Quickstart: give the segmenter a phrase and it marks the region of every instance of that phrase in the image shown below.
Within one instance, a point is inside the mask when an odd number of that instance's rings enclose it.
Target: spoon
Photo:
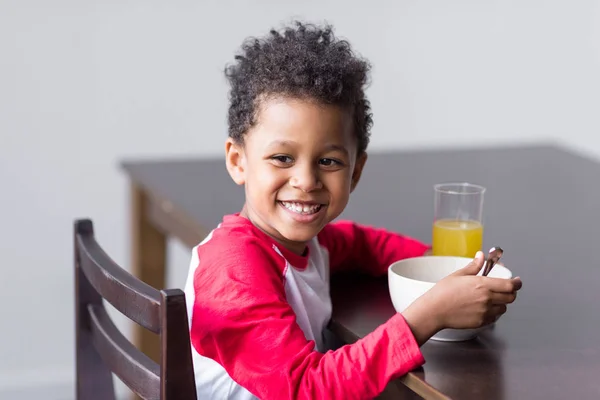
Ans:
[[[482,276],[487,276],[496,263],[499,261],[503,254],[503,252],[502,248],[495,246],[497,247],[492,247],[489,251],[488,257],[485,262]]]

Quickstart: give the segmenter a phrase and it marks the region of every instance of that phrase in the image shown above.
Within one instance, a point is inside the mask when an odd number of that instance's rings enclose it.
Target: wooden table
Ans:
[[[401,381],[425,398],[488,399],[599,399],[600,394],[600,262],[595,252],[600,241],[600,165],[555,146],[542,145],[491,149],[371,153],[361,181],[342,217],[403,232],[425,241],[430,240],[433,203],[433,184],[446,181],[469,181],[487,186],[484,209],[485,249],[497,244],[505,249],[504,263],[523,279],[524,287],[515,303],[493,329],[488,329],[475,340],[459,343],[428,342],[422,348],[426,361],[424,367],[405,376]],[[196,245],[220,220],[222,215],[239,211],[243,202],[243,190],[231,183],[222,159],[126,162],[124,167],[132,182],[133,260],[136,274],[154,287],[164,287],[166,235],[173,235],[189,246]],[[341,275],[332,281],[332,295],[334,307],[331,329],[345,341],[352,342],[367,334],[394,314],[385,279],[367,279]],[[155,337],[140,331],[138,339],[142,349],[155,357]]]

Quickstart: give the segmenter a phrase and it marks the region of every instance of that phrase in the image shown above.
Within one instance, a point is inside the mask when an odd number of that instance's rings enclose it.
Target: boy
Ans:
[[[406,236],[345,221],[331,223],[344,209],[359,180],[367,158],[366,150],[372,121],[369,104],[363,91],[370,65],[354,55],[349,44],[335,38],[330,27],[321,28],[298,23],[279,32],[271,31],[267,38],[246,41],[236,63],[225,70],[231,85],[229,116],[229,137],[226,142],[226,166],[234,182],[245,187],[245,205],[239,214],[229,215],[193,251],[186,290],[195,371],[199,399],[363,399],[376,397],[390,381],[425,363],[419,347],[439,329],[477,327],[497,319],[515,298],[521,281],[475,277],[483,264],[481,253],[464,269],[438,283],[432,290],[357,343],[329,352],[324,347],[322,333],[331,316],[329,274],[346,268],[361,267],[373,275],[385,274],[389,265],[398,259],[423,255],[429,246]]]

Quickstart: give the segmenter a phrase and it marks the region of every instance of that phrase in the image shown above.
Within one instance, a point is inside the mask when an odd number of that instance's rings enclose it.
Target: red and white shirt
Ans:
[[[347,267],[361,267],[373,275],[383,275],[394,261],[423,254],[428,247],[412,238],[346,221],[330,223],[309,243],[306,254],[301,256],[289,251],[253,225],[249,220],[236,214],[225,216],[221,224],[208,235],[204,241],[194,248],[185,289],[190,327],[191,342],[198,397],[204,399],[365,399],[375,397],[382,392],[388,382],[423,364],[424,359],[409,327],[401,314],[397,314],[361,340],[333,351],[324,348],[323,331],[331,318],[331,301],[329,291],[330,274]]]

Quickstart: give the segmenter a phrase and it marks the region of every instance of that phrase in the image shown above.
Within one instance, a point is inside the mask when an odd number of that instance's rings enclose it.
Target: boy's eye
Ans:
[[[291,157],[283,155],[275,155],[277,156],[272,156],[271,159],[276,161],[282,164],[289,164],[293,162],[293,160]]]
[[[328,167],[336,166],[340,166],[343,164],[339,161],[334,159],[328,158],[324,158],[319,160],[319,164]]]

